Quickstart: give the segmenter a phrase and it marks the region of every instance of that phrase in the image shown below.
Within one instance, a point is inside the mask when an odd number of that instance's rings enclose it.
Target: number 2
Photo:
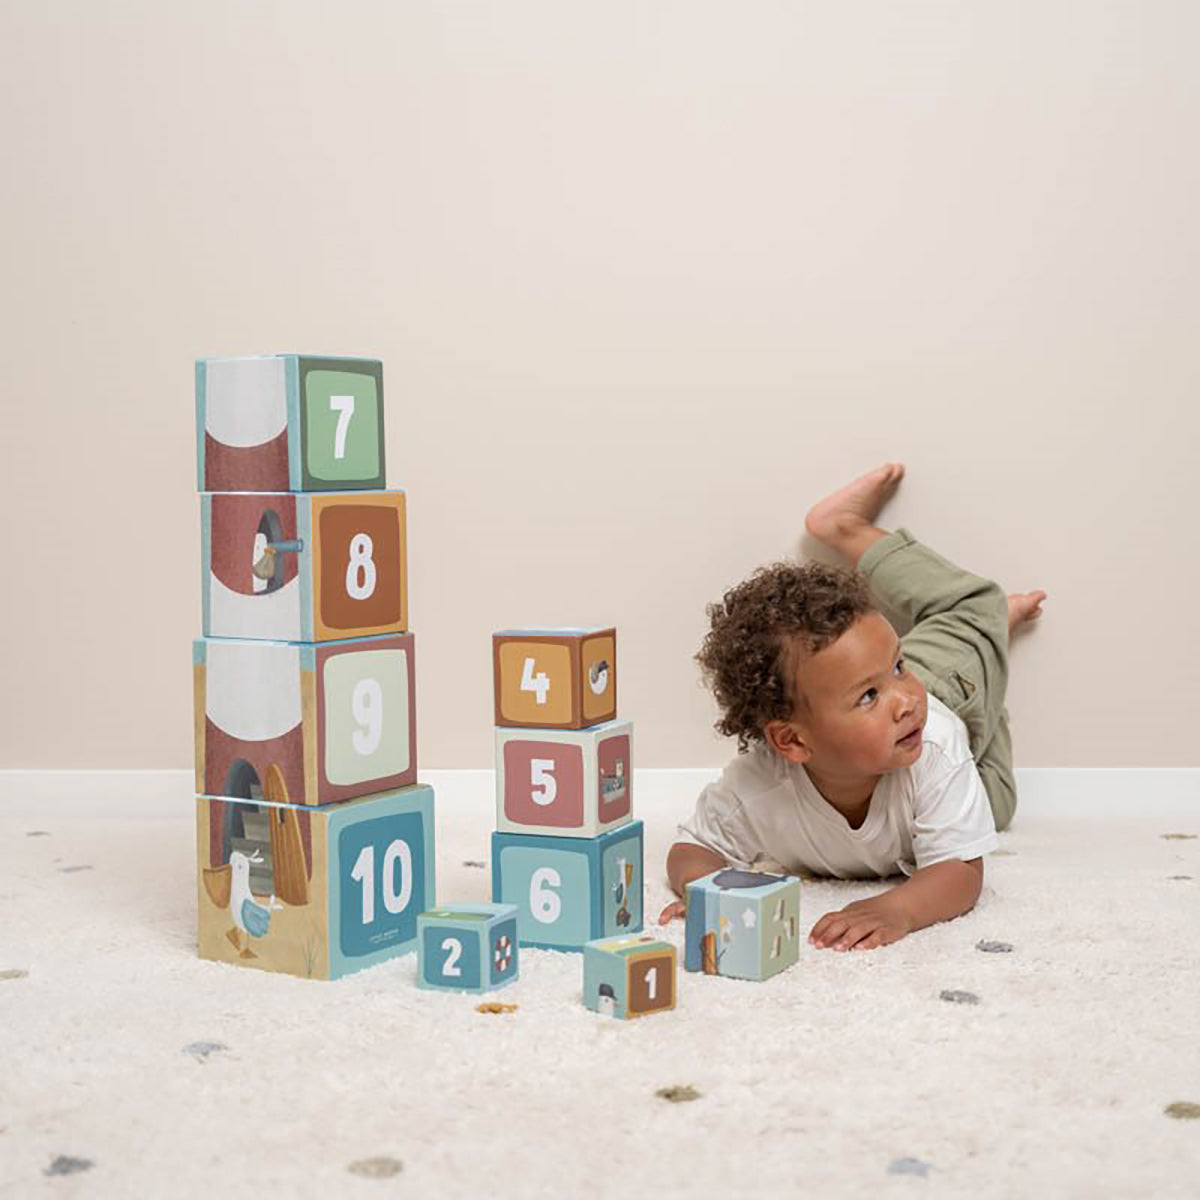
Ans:
[[[335,432],[335,440],[334,455],[335,459],[342,459],[345,455],[345,448],[348,426],[355,409],[355,397],[351,395],[332,395],[329,401],[331,410],[337,411],[339,415]]]
[[[441,948],[449,953],[443,965],[442,975],[446,977],[461,977],[461,968],[457,965],[463,950],[462,943],[454,938],[448,937],[441,943]]]

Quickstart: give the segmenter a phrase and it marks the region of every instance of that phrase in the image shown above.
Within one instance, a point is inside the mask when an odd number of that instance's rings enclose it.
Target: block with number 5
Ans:
[[[431,787],[418,786],[317,808],[203,797],[197,797],[198,901],[199,957],[311,978],[333,979],[416,949],[418,916],[432,905],[435,896],[434,799]]]
[[[307,492],[385,487],[382,363],[372,359],[324,358],[286,354],[205,359],[196,363],[196,397],[198,484],[200,491]]]
[[[418,919],[418,983],[421,987],[457,991],[484,992],[497,989],[518,979],[517,907],[510,904],[475,905],[456,904],[421,914]]]
[[[206,635],[310,642],[407,630],[406,507],[403,491],[314,495],[274,493],[203,493],[202,498],[202,543],[203,630]]]
[[[676,1001],[676,951],[674,946],[650,935],[593,940],[583,947],[584,965],[583,997],[585,1005],[595,1011],[622,1019],[628,1019],[673,1009]]]
[[[518,932],[522,945],[563,950],[579,950],[588,940],[643,929],[643,825],[637,820],[594,838],[574,838],[494,832],[492,836],[492,900],[518,906]]]
[[[416,780],[414,635],[399,635],[313,644],[198,638],[193,651],[196,791],[205,794],[314,806],[408,785]]]
[[[578,731],[503,727],[496,729],[497,828],[504,831],[590,838],[630,821],[632,809],[632,723],[615,721]]]
[[[596,629],[503,630],[493,635],[495,725],[580,729],[616,718],[616,681],[615,628]]]

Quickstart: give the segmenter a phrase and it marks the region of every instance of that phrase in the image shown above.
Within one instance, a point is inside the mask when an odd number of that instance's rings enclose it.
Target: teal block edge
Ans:
[[[589,922],[590,932],[587,938],[576,944],[560,943],[521,938],[520,946],[572,953],[580,953],[587,941],[642,932],[644,928],[644,825],[639,819],[608,831],[595,838],[570,838],[547,835],[518,834],[498,830],[493,832],[491,843],[492,865],[492,898],[495,903],[504,903],[502,892],[501,851],[504,846],[548,847],[560,850],[572,850],[587,857],[592,880],[598,880],[600,885],[591,888]],[[606,934],[603,925],[602,885],[603,853],[608,846],[625,840],[636,840],[642,864],[638,921],[616,933]]]
[[[303,547],[298,556],[297,570],[300,587],[300,622],[303,640],[314,641],[313,565],[315,560],[313,540],[311,497],[298,497],[296,505],[297,535],[301,539]]]
[[[197,479],[197,489],[203,492],[205,480],[205,433],[206,411],[206,364],[204,360],[196,360],[194,368],[195,389]]]
[[[303,460],[305,432],[301,422],[299,376],[300,355],[283,355],[284,362],[285,385],[288,431],[288,463],[289,489],[294,492],[303,492]]]
[[[341,887],[337,872],[339,864],[334,850],[340,831],[351,819],[349,814],[356,808],[370,804],[375,806],[371,819],[399,814],[418,813],[422,818],[423,858],[424,870],[421,893],[413,892],[409,903],[418,906],[418,914],[432,906],[436,895],[436,863],[434,829],[434,792],[430,786],[418,784],[399,791],[322,806],[308,811],[326,811],[330,813],[326,834],[329,908],[328,923],[330,979],[335,979],[411,952],[417,948],[419,915],[411,939],[391,943],[375,952],[348,958],[341,953],[336,934],[341,928]]]

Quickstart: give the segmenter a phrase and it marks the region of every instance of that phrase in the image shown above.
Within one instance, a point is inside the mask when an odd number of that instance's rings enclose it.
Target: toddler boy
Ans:
[[[851,878],[909,876],[893,889],[824,916],[811,928],[810,942],[820,948],[871,949],[972,909],[982,888],[983,856],[996,846],[996,831],[1009,825],[1017,804],[1005,697],[1010,633],[1039,615],[1045,592],[1009,596],[997,585],[961,570],[914,540],[904,528],[889,534],[873,522],[904,476],[902,464],[886,464],[820,501],[805,518],[809,533],[847,558],[858,570],[784,563],[761,569],[709,608],[711,629],[697,658],[723,712],[717,730],[738,737],[739,755],[703,793],[668,856],[668,877],[679,896],[689,881],[729,865]],[[661,923],[684,913],[680,900],[664,909]]]

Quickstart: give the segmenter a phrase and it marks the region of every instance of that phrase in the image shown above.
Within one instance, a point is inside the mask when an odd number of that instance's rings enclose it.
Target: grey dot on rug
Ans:
[[[47,1176],[59,1176],[75,1174],[91,1169],[94,1165],[93,1161],[89,1159],[63,1155],[57,1155],[43,1174]]]
[[[981,940],[976,943],[976,949],[981,952],[988,953],[1009,953],[1013,951],[1013,945],[1004,941]]]
[[[52,835],[48,831],[40,830],[35,830],[31,831],[27,831],[26,836],[29,837],[48,837]]]
[[[1200,1104],[1182,1101],[1178,1101],[1167,1105],[1164,1110],[1164,1114],[1176,1119],[1182,1119],[1191,1120],[1200,1119]]]
[[[1166,833],[1159,836],[1164,840],[1195,840],[1200,835],[1181,833]]]
[[[366,1178],[388,1178],[399,1174],[403,1169],[403,1164],[400,1160],[387,1156],[376,1156],[351,1162],[347,1167],[347,1172]]]
[[[26,969],[12,968],[10,969],[0,970],[0,981],[7,980],[14,980],[28,977],[29,972]]]
[[[701,1093],[688,1084],[683,1086],[673,1086],[657,1089],[656,1096],[672,1103],[679,1103],[693,1101],[700,1098]]]
[[[903,1157],[894,1160],[888,1165],[887,1172],[894,1175],[912,1175],[922,1177],[927,1177],[931,1169],[931,1165],[919,1159],[912,1157]]]
[[[940,991],[940,999],[949,1002],[961,1004],[975,1005],[980,1003],[979,996],[972,992],[964,990],[959,990],[948,989]]]
[[[213,1041],[197,1041],[183,1047],[183,1052],[191,1055],[201,1062],[205,1061],[210,1054],[227,1050],[228,1046],[222,1043]]]
[[[78,865],[59,868],[59,873],[73,873],[93,870],[93,866],[89,864],[87,865]]]

